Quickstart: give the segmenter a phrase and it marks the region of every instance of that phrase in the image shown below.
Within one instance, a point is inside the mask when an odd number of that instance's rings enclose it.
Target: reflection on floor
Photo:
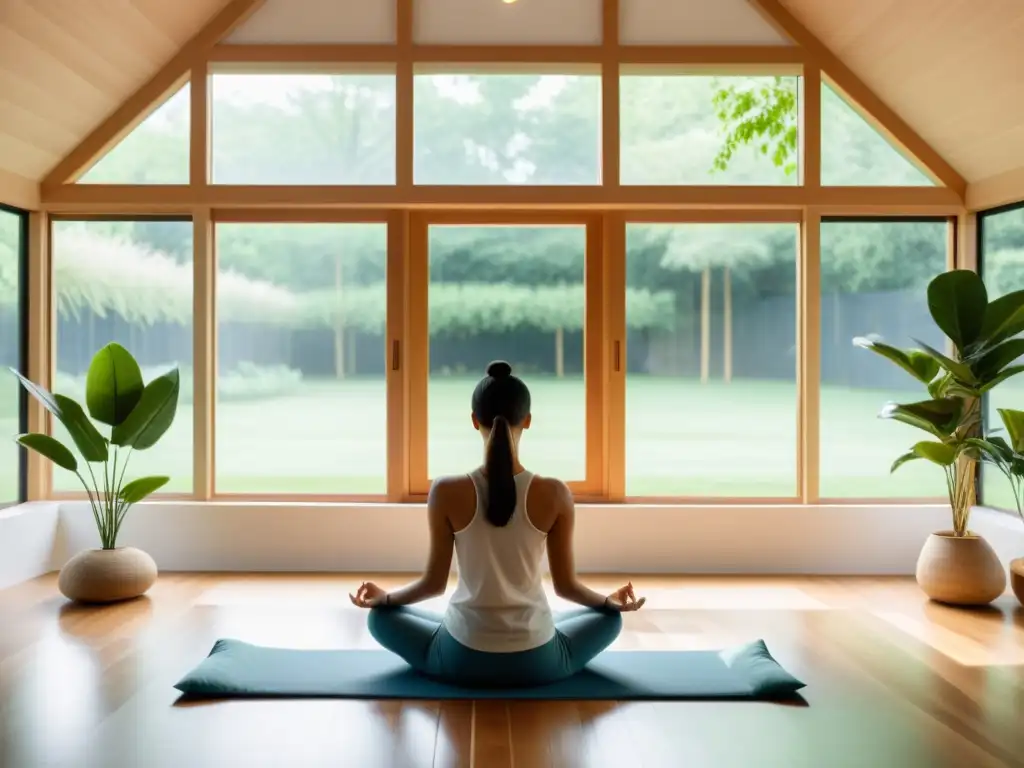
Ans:
[[[256,643],[307,648],[365,648],[373,645],[365,629],[365,614],[349,604],[346,592],[364,576],[164,574],[148,598],[100,609],[69,606],[59,595],[52,575],[0,592],[0,766],[91,768],[306,766],[476,766],[483,768],[566,766],[730,766],[927,768],[1024,765],[1024,612],[1009,595],[987,610],[962,611],[926,602],[910,578],[634,578],[636,589],[649,598],[646,609],[626,617],[625,630],[614,647],[625,649],[714,648],[762,637],[782,664],[807,682],[806,707],[765,703],[466,702],[241,701],[181,704],[172,684],[208,652],[217,637],[235,637]],[[594,578],[595,587],[617,587],[619,578]],[[377,580],[387,586],[404,581],[391,576]]]

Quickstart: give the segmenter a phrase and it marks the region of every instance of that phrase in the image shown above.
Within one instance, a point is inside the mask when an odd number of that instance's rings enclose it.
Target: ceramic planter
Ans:
[[[984,538],[974,534],[958,537],[951,531],[941,531],[929,535],[919,556],[916,571],[917,582],[922,589],[932,600],[955,605],[974,606],[987,605],[1005,591],[1007,579],[1006,573],[995,552]]]
[[[120,547],[112,550],[94,549],[82,551],[69,560],[59,574],[58,587],[65,596],[74,601],[94,603],[109,603],[138,597],[146,593],[155,582],[158,572],[155,562],[147,553],[132,547]]]

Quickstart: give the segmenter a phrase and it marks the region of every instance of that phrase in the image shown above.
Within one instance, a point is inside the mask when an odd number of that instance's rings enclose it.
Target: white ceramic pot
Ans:
[[[1019,602],[1024,606],[1024,558],[1018,558],[1011,561],[1010,566],[1010,581],[1012,589]]]
[[[158,570],[154,560],[146,553],[131,546],[111,550],[95,549],[82,551],[69,560],[59,573],[58,586],[61,592],[71,600],[94,603],[108,603],[139,597],[148,591],[157,578]]]
[[[917,563],[916,574],[918,583],[924,592],[933,600],[954,605],[977,606],[989,604],[1005,591],[1007,581],[1006,573],[995,552],[983,537],[970,533],[961,537],[956,537],[952,531],[940,531],[930,535],[924,544]]]

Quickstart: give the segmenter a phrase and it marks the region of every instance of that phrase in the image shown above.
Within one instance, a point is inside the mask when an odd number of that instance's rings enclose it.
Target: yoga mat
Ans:
[[[217,640],[209,656],[174,686],[193,698],[266,697],[323,697],[365,699],[401,699],[652,700],[788,698],[805,685],[788,673],[770,655],[763,641],[721,651],[606,651],[593,660],[584,671],[562,682],[529,688],[463,688],[435,681],[417,674],[398,657],[384,650],[304,650],[264,647],[230,639]]]

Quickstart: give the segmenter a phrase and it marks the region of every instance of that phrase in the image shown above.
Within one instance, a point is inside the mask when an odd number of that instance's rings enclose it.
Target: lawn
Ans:
[[[793,382],[697,382],[672,378],[630,377],[627,388],[627,490],[628,494],[709,497],[793,496],[796,492],[796,401]],[[219,403],[217,417],[217,486],[220,491],[304,494],[384,493],[385,487],[385,392],[383,379],[309,382],[288,396]],[[824,388],[821,399],[821,491],[825,497],[905,497],[942,496],[945,488],[940,470],[927,464],[909,465],[890,477],[889,463],[922,435],[909,427],[876,419],[878,409],[892,393]],[[584,466],[584,390],[581,378],[552,379],[532,378],[534,425],[524,439],[522,460],[535,470],[569,479],[581,479]],[[469,402],[473,380],[441,377],[430,382],[429,461],[432,475],[466,471],[481,459],[481,442],[470,425]],[[184,403],[170,432],[154,450],[133,454],[127,476],[171,474],[170,490],[191,490],[192,409]],[[63,490],[78,489],[76,478],[58,468],[54,485]],[[13,498],[14,471],[0,481],[4,497]],[[0,428],[13,435],[17,426],[11,417],[0,420]],[[12,445],[4,458],[6,467],[15,467],[16,450]]]

